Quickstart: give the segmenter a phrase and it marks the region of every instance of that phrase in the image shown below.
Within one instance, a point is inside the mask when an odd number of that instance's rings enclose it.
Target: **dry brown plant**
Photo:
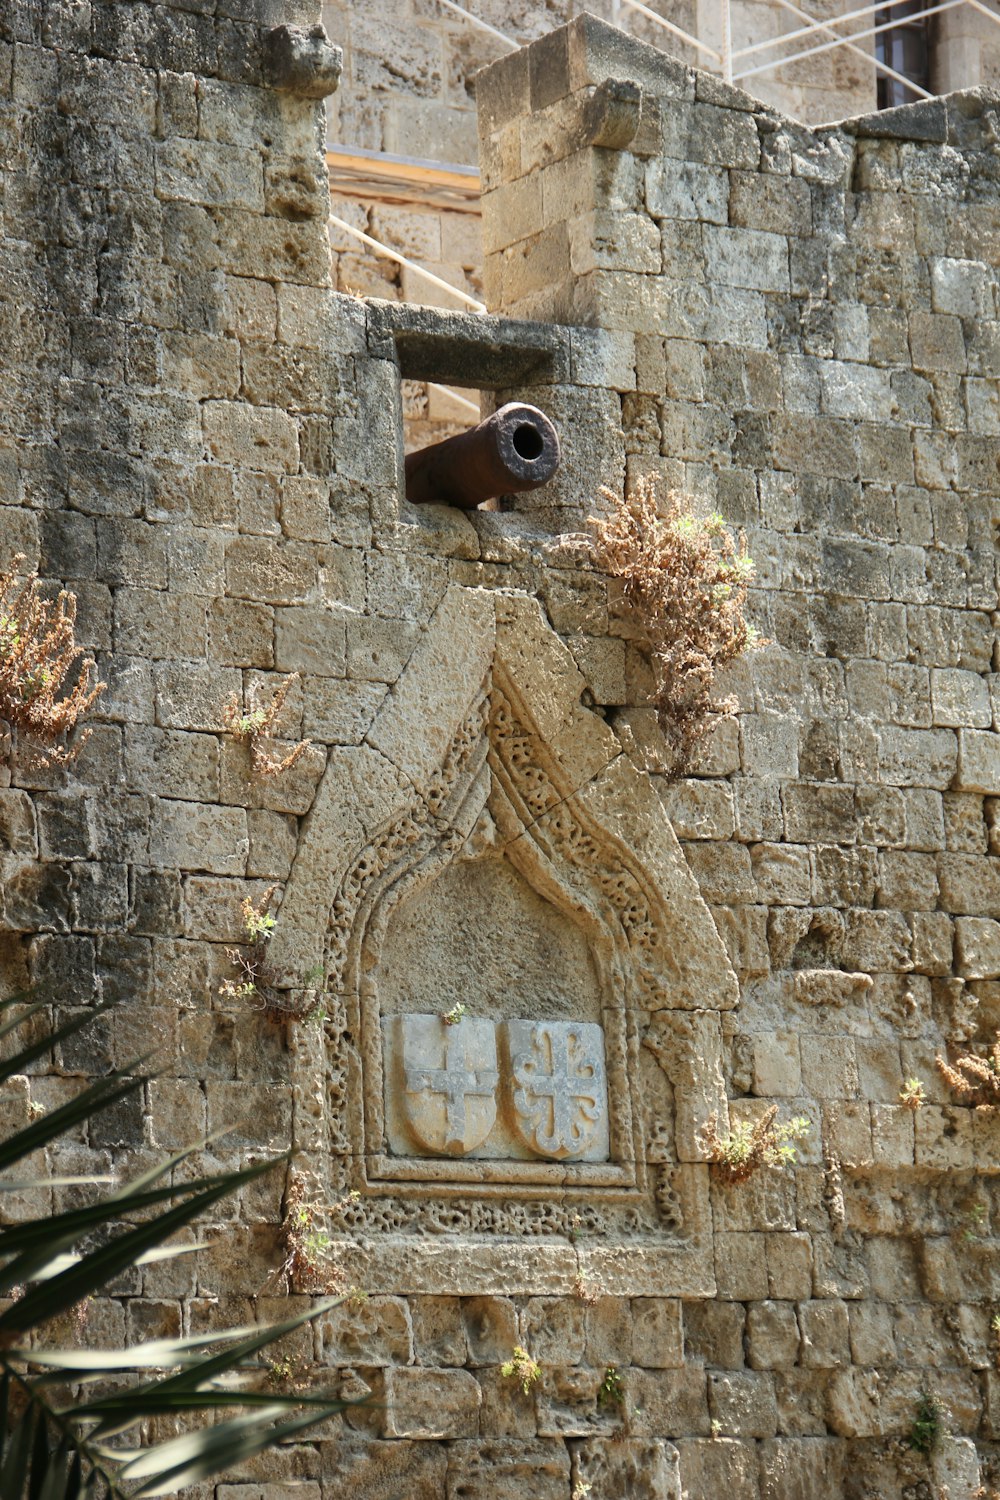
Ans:
[[[289,674],[279,686],[268,704],[262,703],[256,685],[251,685],[246,694],[246,708],[242,710],[237,693],[232,694],[224,705],[222,714],[224,727],[235,739],[249,746],[253,771],[261,777],[275,777],[294,766],[312,743],[309,739],[302,740],[283,756],[272,754],[265,747],[268,740],[273,739],[273,731],[280,717],[290,690],[299,679],[299,672]]]
[[[993,1045],[985,1058],[973,1053],[962,1054],[951,1064],[939,1054],[935,1060],[938,1070],[949,1086],[958,1096],[961,1103],[977,1106],[1000,1106],[1000,1032],[997,1032]]]
[[[716,672],[762,641],[745,616],[747,593],[755,572],[743,535],[735,539],[720,516],[696,517],[681,496],[671,492],[665,507],[660,508],[652,482],[639,482],[626,498],[602,489],[613,508],[607,517],[591,517],[596,561],[608,573],[622,581],[625,602],[633,608],[644,633],[654,676],[653,708],[673,755],[672,776],[681,774],[694,748],[720,718],[737,712],[734,698],[712,699]]]
[[[293,1175],[290,1179],[284,1202],[284,1214],[279,1234],[283,1260],[269,1279],[269,1286],[315,1296],[333,1295],[344,1290],[341,1273],[330,1259],[331,1239],[322,1225],[323,1213],[319,1206],[308,1199],[302,1179]]]
[[[54,603],[41,597],[37,573],[19,576],[17,570],[25,557],[18,555],[9,571],[0,571],[0,718],[43,749],[40,758],[41,765],[64,764],[72,760],[90,736],[90,729],[78,730],[79,721],[107,686],[93,678],[97,666],[92,658],[84,658],[75,638],[76,595],[61,589]]]
[[[317,964],[306,972],[298,986],[289,989],[279,984],[279,977],[267,961],[267,950],[276,920],[270,909],[278,886],[272,885],[264,893],[257,904],[248,895],[241,903],[243,939],[239,947],[226,947],[225,954],[236,970],[235,976],[224,979],[219,986],[219,994],[225,998],[243,1000],[252,1008],[261,1011],[270,1022],[286,1025],[293,1022],[321,1022],[326,1018],[323,964]]]
[[[273,885],[264,892],[257,905],[248,895],[241,903],[244,940],[240,947],[227,947],[225,951],[227,957],[237,970],[239,977],[224,979],[219,988],[220,995],[230,999],[240,999],[255,1002],[260,1009],[268,1010],[271,988],[267,978],[266,961],[267,945],[275,925],[275,919],[270,909],[277,887]]]
[[[585,1273],[581,1272],[574,1278],[573,1293],[579,1300],[588,1305],[595,1305],[600,1301],[603,1294],[601,1286],[590,1278]]]
[[[796,1117],[781,1125],[775,1125],[778,1105],[771,1105],[754,1124],[749,1121],[735,1121],[728,1136],[720,1136],[717,1129],[717,1115],[711,1114],[702,1129],[701,1135],[714,1175],[723,1182],[735,1184],[746,1180],[762,1166],[780,1167],[794,1165],[796,1158],[795,1141],[802,1139],[810,1130],[810,1121],[805,1117]]]
[[[914,1076],[905,1080],[897,1096],[898,1104],[915,1112],[926,1104],[926,1090],[921,1081]]]

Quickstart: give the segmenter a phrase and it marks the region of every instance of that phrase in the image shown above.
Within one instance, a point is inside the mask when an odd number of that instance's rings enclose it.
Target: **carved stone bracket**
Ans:
[[[306,29],[284,24],[273,28],[267,33],[264,43],[264,62],[267,81],[276,91],[297,95],[302,98],[320,100],[335,92],[339,86],[343,62],[342,49],[331,42],[321,23]]]

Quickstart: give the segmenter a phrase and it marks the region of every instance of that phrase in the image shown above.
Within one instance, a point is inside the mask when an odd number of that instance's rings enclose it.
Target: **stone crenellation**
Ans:
[[[971,1497],[1000,1483],[996,1257],[1000,1139],[994,1110],[957,1099],[934,1059],[988,1048],[1000,1026],[1000,668],[996,652],[1000,306],[998,96],[984,88],[814,131],[587,15],[497,62],[478,81],[487,316],[341,294],[332,281],[321,92],[338,70],[314,3],[24,4],[0,16],[0,102],[4,127],[0,315],[9,371],[0,412],[1,567],[15,556],[78,597],[77,633],[107,684],[76,762],[41,768],[21,738],[6,750],[0,789],[0,970],[5,994],[35,984],[60,1016],[116,998],[120,1004],[2,1093],[12,1123],[157,1047],[157,1075],[142,1094],[50,1154],[56,1172],[131,1172],[196,1139],[225,1167],[295,1146],[292,1179],[267,1179],[197,1230],[195,1255],[149,1267],[91,1308],[87,1336],[113,1343],[280,1315],[310,1288],[278,1293],[284,1205],[293,1180],[326,1225],[331,1275],[362,1291],[296,1334],[291,1354],[371,1402],[216,1487],[219,1500],[446,1500],[466,1496],[664,1500]],[[680,778],[671,778],[638,622],[596,563],[586,532],[601,491],[676,490],[745,533],[757,567],[751,611],[768,642],[724,674],[737,703]],[[563,466],[544,489],[468,514],[403,498],[405,383],[435,382],[538,405],[560,430]],[[793,1161],[730,1183],[710,1167],[711,1144],[761,1120],[810,1122]],[[286,772],[261,778],[223,711],[286,693],[276,752],[311,741]],[[278,1005],[228,987],[249,901],[276,914],[265,958]],[[941,1403],[944,1433],[929,1456],[908,1444],[922,1395]],[[273,72],[274,27],[296,27],[301,74]]]

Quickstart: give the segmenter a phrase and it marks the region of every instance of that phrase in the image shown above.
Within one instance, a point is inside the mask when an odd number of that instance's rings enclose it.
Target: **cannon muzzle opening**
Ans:
[[[469,510],[498,495],[530,491],[543,485],[555,474],[560,462],[559,438],[553,423],[539,409],[524,403],[509,403],[471,430],[408,455],[405,460],[406,499],[414,503],[441,503]]]

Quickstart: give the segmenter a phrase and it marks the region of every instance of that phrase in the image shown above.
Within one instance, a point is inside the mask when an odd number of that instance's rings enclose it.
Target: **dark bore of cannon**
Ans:
[[[471,430],[408,455],[405,460],[406,499],[414,503],[440,503],[469,510],[496,496],[533,490],[551,479],[560,463],[559,439],[554,425],[538,408],[522,403],[509,403]]]

